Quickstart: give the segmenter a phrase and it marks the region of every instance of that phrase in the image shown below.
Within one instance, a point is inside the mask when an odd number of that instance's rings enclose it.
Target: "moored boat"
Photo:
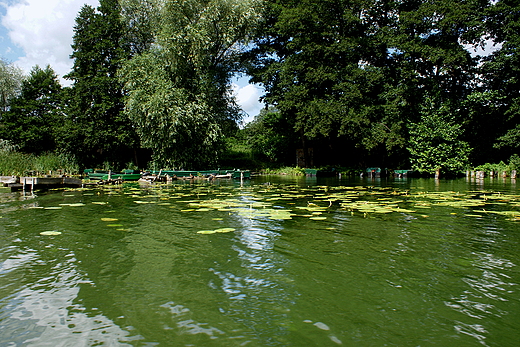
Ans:
[[[203,170],[199,171],[193,170],[192,171],[186,170],[166,170],[152,171],[151,174],[156,175],[167,176],[181,178],[228,178],[241,179],[239,178],[247,179],[251,178],[251,172],[246,170],[222,170],[219,169],[215,170]]]
[[[133,170],[125,170],[121,173],[116,173],[108,171],[95,171],[91,169],[87,169],[85,172],[90,180],[101,180],[105,181],[110,179],[112,180],[135,181],[139,180],[143,174],[137,173]]]

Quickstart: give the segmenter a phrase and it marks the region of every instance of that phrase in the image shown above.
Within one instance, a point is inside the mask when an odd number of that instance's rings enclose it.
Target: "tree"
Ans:
[[[438,178],[441,171],[446,171],[454,173],[465,169],[469,162],[468,160],[470,148],[467,142],[461,140],[463,133],[462,124],[456,122],[455,118],[450,113],[451,108],[447,104],[437,105],[432,99],[428,99],[429,104],[422,107],[419,121],[414,123],[409,124],[410,138],[408,143],[408,147],[412,169],[420,172],[435,173]]]
[[[151,46],[155,40],[157,32],[160,27],[160,16],[162,4],[162,0],[120,0],[122,19],[125,24],[126,40],[129,44],[132,55],[140,54],[146,52]]]
[[[376,154],[380,162],[388,154],[402,155],[408,136],[406,123],[417,121],[420,108],[428,95],[453,108],[452,114],[464,118],[464,110],[460,105],[473,88],[476,63],[464,46],[478,44],[482,36],[483,9],[487,1],[471,0],[455,4],[447,0],[422,1],[416,0],[395,2],[391,1],[363,0],[320,1],[270,0],[267,6],[264,25],[260,30],[251,53],[253,57],[249,71],[255,82],[263,84],[266,89],[265,100],[296,121],[294,132],[299,134],[304,147],[310,141],[330,150],[341,146],[348,155],[362,151]]]
[[[255,0],[238,2],[229,0],[213,0],[209,1],[192,0],[188,1],[166,1],[155,10],[160,11],[160,25],[153,44],[148,51],[133,57],[126,65],[122,73],[122,78],[128,91],[126,102],[126,113],[135,125],[143,146],[152,149],[155,162],[159,167],[170,167],[197,168],[215,163],[219,155],[223,128],[231,121],[236,121],[240,115],[239,110],[232,96],[230,79],[238,67],[238,54],[247,40],[248,34],[258,17]]]
[[[72,70],[66,77],[74,82],[68,92],[70,98],[68,103],[66,124],[64,130],[62,146],[79,157],[83,158],[84,165],[91,166],[99,165],[105,161],[121,165],[133,158],[132,149],[137,146],[137,138],[131,123],[124,112],[124,93],[123,86],[117,76],[123,62],[130,58],[130,48],[125,38],[125,27],[120,16],[121,8],[116,0],[101,0],[97,10],[85,4],[76,18],[71,57],[75,60]]]
[[[11,100],[9,111],[5,112],[2,118],[4,128],[1,129],[0,138],[9,140],[14,144],[22,151],[32,153],[41,153],[47,151],[53,151],[56,147],[56,130],[60,128],[62,119],[61,100],[61,86],[57,76],[53,69],[49,66],[42,70],[39,66],[35,66],[31,71],[29,77],[22,83],[20,95]]]
[[[491,97],[487,103],[493,108],[481,116],[486,117],[488,125],[484,130],[495,135],[495,148],[501,149],[501,159],[505,159],[512,154],[520,149],[520,77],[520,37],[519,33],[520,23],[520,5],[517,1],[505,0],[499,0],[488,11],[487,28],[494,43],[501,47],[488,57],[485,58],[484,63],[481,69],[483,75],[484,89]]]
[[[0,121],[1,121],[3,113],[9,110],[10,101],[20,93],[21,85],[25,78],[22,70],[16,66],[7,62],[0,58]]]
[[[308,141],[328,143],[335,138],[341,137],[361,146],[374,146],[369,139],[373,114],[382,114],[381,102],[378,98],[384,84],[385,45],[373,23],[367,20],[362,14],[370,9],[369,4],[363,1],[305,1],[269,1],[265,15],[266,19],[255,42],[256,46],[250,51],[254,58],[249,70],[254,82],[262,83],[266,89],[265,101],[277,107],[286,117],[293,119],[294,132],[299,135],[305,154]]]
[[[293,165],[295,144],[297,140],[292,130],[294,125],[289,123],[288,119],[284,118],[282,113],[272,107],[268,109],[262,109],[259,115],[242,130],[245,134],[247,143],[251,148],[254,156],[259,159],[273,163]]]

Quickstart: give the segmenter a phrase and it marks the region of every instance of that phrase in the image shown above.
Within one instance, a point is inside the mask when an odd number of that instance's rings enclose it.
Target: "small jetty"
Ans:
[[[5,187],[11,188],[11,191],[21,190],[26,191],[30,191],[38,189],[47,189],[67,187],[82,187],[83,183],[81,179],[68,177],[64,176],[60,177],[29,177],[7,176],[0,176],[0,183]]]

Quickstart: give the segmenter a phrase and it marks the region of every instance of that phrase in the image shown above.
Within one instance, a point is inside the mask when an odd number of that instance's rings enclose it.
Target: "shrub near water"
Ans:
[[[268,168],[264,170],[265,175],[266,174],[278,174],[285,175],[304,176],[306,171],[302,168],[298,167],[282,167],[280,168]]]
[[[65,174],[73,175],[79,173],[79,167],[74,158],[65,154],[48,153],[37,156],[32,154],[28,154],[17,152],[14,147],[8,141],[0,140],[0,176],[22,176],[27,174],[30,172],[35,172],[38,174],[46,174],[50,171],[57,172],[55,171],[61,170]]]

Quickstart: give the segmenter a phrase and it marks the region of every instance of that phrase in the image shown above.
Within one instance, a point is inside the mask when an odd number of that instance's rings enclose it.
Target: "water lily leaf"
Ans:
[[[124,225],[120,224],[107,224],[108,227],[121,227]]]
[[[105,217],[100,219],[103,221],[109,222],[113,221],[117,221],[119,219],[115,218],[107,218]]]
[[[92,202],[92,204],[104,205],[108,204],[108,202]]]
[[[221,233],[226,233],[231,232],[237,230],[234,228],[222,228],[214,230],[214,232]]]
[[[379,209],[374,209],[373,213],[390,213],[394,211],[392,209],[384,208],[377,208]]]
[[[41,234],[39,235],[48,236],[52,236],[61,235],[61,232],[57,231],[44,231],[39,233]]]
[[[197,232],[199,234],[213,234],[217,232],[214,230],[202,230]]]
[[[326,220],[327,218],[328,217],[324,217],[314,216],[315,217],[311,217],[308,219],[317,220]]]
[[[289,214],[272,214],[268,216],[272,219],[279,220],[287,220],[292,219],[291,215]]]

